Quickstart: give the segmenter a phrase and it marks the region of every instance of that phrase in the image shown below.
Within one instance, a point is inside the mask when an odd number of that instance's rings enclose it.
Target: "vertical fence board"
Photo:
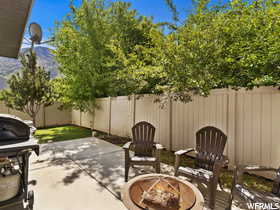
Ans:
[[[51,106],[45,107],[45,125],[46,127],[53,126],[69,124],[71,121],[71,110],[59,110],[59,105],[60,104],[56,103]]]
[[[72,109],[71,116],[72,125],[73,124],[79,126],[81,126],[81,121],[80,123],[81,115],[80,117],[81,114],[79,110]]]
[[[109,133],[109,125],[110,109],[109,111],[110,105],[110,99],[108,98],[103,98],[101,99],[97,99],[97,104],[98,108],[95,109],[94,116],[94,129],[105,132]]]
[[[164,108],[160,108],[160,104],[158,103],[154,103],[156,96],[151,95],[147,95],[136,99],[135,103],[135,121],[136,123],[142,121],[147,121],[154,125],[156,127],[156,131],[155,140],[163,145],[168,149],[169,149],[170,141],[169,126],[170,128],[170,117],[169,112],[170,106],[166,105]]]
[[[271,106],[272,100],[271,102],[272,95],[270,94],[263,94],[262,97],[262,104],[261,123],[261,155],[260,153],[261,160],[261,164],[267,166],[271,164],[270,161],[270,152],[269,152],[272,145],[271,146],[272,132],[271,126],[272,124],[272,111]]]
[[[272,108],[271,106],[272,112],[272,124],[271,126],[272,132],[271,147],[269,151],[271,156],[270,158],[271,160],[270,165],[274,167],[279,167],[280,163],[280,95],[279,93],[277,94],[273,94],[272,101]]]
[[[253,142],[252,141],[251,152],[251,161],[252,163],[256,162],[260,163],[261,161],[260,147],[261,141],[261,94],[260,94],[256,93],[258,94],[253,94],[252,99],[252,130],[252,134],[251,138]]]
[[[126,97],[118,97],[112,98],[111,105],[111,133],[115,135],[122,136],[126,137],[131,136],[131,122],[130,124],[132,117],[131,108],[131,104],[133,100],[125,96]]]
[[[94,118],[92,117],[94,117],[92,111],[89,111],[85,112],[80,112],[81,117],[80,115],[81,122],[80,126],[87,128],[93,128],[93,122]]]
[[[243,150],[248,151],[243,153],[245,162],[245,164],[249,164],[253,162],[251,162],[250,154],[251,156],[252,138],[251,140],[252,132],[252,114],[251,110],[252,108],[251,95],[250,95],[246,93],[244,95],[244,110],[243,114],[244,118],[243,133],[244,139],[243,146]]]
[[[243,142],[244,142],[243,135],[244,120],[243,119],[244,114],[243,111],[244,107],[243,98],[243,94],[237,94],[236,101],[237,99],[236,110],[236,136],[235,134],[236,140],[235,138],[236,144],[236,159],[238,163],[242,163],[243,161],[243,147],[244,149]]]
[[[227,115],[227,127],[228,133],[227,138],[228,136],[228,142],[227,153],[230,160],[230,167],[232,168],[236,161],[236,99],[236,91],[230,90],[227,99],[228,108]]]

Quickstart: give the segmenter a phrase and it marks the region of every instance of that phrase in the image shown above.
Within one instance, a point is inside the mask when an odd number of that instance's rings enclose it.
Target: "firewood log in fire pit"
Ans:
[[[178,208],[179,204],[179,198],[180,200],[179,193],[179,186],[173,186],[167,181],[163,179],[160,179],[154,183],[148,190],[149,191],[144,191],[142,195],[142,202],[148,205],[151,205],[160,209],[163,208],[167,208],[167,209],[171,207],[173,208],[177,206]]]

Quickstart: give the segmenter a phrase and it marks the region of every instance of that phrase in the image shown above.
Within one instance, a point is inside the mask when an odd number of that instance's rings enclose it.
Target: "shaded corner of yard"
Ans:
[[[62,126],[50,128],[38,129],[35,134],[35,136],[40,144],[44,143],[53,142],[63,141],[89,137],[92,136],[92,132],[91,129],[84,128],[70,125],[65,125],[67,126]]]

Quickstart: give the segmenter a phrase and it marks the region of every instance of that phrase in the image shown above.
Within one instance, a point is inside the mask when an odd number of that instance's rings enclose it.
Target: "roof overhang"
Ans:
[[[19,53],[24,34],[25,29],[31,9],[33,4],[33,0],[0,0],[0,56],[8,57],[13,58],[17,58]]]

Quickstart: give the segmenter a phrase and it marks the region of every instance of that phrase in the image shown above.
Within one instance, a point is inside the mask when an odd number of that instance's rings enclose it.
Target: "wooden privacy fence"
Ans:
[[[186,104],[181,102],[169,101],[163,109],[160,108],[158,103],[153,103],[157,96],[153,95],[112,97],[97,99],[99,108],[90,113],[83,113],[73,110],[72,113],[72,123],[78,125],[98,130],[120,136],[131,136],[131,127],[136,123],[143,120],[152,123],[156,128],[156,141],[164,145],[167,149],[175,151],[176,150],[195,146],[195,132],[201,128],[208,125],[220,128],[228,137],[225,153],[229,156],[231,163],[256,164],[278,167],[280,164],[280,91],[275,88],[267,87],[262,87],[251,91],[241,90],[237,91],[226,89],[213,90],[209,97],[193,96],[193,101]]]
[[[46,127],[70,124],[72,123],[71,118],[71,110],[59,110],[58,107],[59,105],[60,104],[56,103],[52,105],[47,107],[42,107],[39,112],[36,118],[36,126],[39,127]],[[21,118],[22,119],[27,120],[31,120],[31,118],[26,114],[9,108],[4,105],[4,103],[0,103],[0,113],[5,114],[9,114],[14,115]]]

